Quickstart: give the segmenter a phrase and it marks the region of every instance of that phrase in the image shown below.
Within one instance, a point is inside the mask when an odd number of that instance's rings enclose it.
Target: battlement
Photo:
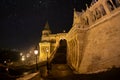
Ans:
[[[86,10],[82,10],[82,12],[79,12],[74,9],[74,14],[73,27],[76,26],[79,28],[84,29],[82,28],[87,28],[99,21],[100,21],[101,17],[103,20],[103,17],[106,18],[104,17],[110,15],[114,12],[119,10],[116,9],[120,8],[120,0],[94,0],[96,1],[92,2],[90,6],[88,7],[86,3],[87,10],[86,8]]]

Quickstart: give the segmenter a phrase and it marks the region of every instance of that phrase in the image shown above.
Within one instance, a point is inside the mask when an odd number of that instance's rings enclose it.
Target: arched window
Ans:
[[[85,24],[88,25],[89,25],[89,21],[87,16],[86,15]]]
[[[98,8],[95,9],[96,13],[96,17],[98,20],[101,16],[101,14],[99,10],[98,9]]]
[[[106,12],[102,4],[101,3],[100,8],[101,13],[103,16],[106,15]]]
[[[95,18],[96,20],[94,12],[92,10],[91,13],[92,14],[90,19],[91,19],[92,22],[95,22]]]
[[[109,1],[107,1],[107,5],[110,11],[114,10],[114,8],[111,2]]]
[[[112,0],[112,1],[115,6],[115,7],[119,7],[120,5],[120,0]]]
[[[96,11],[94,9],[93,14],[93,20],[96,21],[97,20],[96,15]]]
[[[85,18],[83,18],[82,21],[83,21],[83,25],[87,24],[86,23]]]

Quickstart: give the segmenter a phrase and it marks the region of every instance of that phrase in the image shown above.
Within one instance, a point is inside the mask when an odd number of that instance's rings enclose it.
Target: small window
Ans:
[[[97,20],[96,15],[96,11],[94,9],[93,14],[93,21],[96,21]]]
[[[89,25],[89,22],[88,17],[86,17],[85,22],[86,25]]]
[[[98,8],[95,9],[96,13],[96,17],[98,20],[101,16],[101,14],[99,10],[98,9]]]
[[[101,3],[100,8],[101,13],[103,16],[106,15],[106,12],[102,4]]]
[[[114,8],[111,2],[109,1],[107,1],[107,5],[110,11],[114,10]]]
[[[120,5],[120,0],[112,0],[112,1],[115,6],[115,7],[119,7]]]

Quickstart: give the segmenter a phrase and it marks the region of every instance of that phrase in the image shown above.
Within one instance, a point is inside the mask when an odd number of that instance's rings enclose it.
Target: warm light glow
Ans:
[[[27,58],[31,56],[30,55],[29,52],[26,56]]]
[[[48,48],[46,48],[46,52],[48,53]]]
[[[22,56],[21,60],[24,61],[25,61],[25,56]]]
[[[22,54],[24,53],[20,53],[20,56],[24,55]]]
[[[48,52],[48,48],[46,51]]]
[[[38,54],[38,50],[34,50],[34,54],[37,55]]]
[[[5,60],[4,63],[7,63]]]

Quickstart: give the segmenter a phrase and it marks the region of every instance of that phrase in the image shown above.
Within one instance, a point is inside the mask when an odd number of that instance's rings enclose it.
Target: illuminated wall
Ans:
[[[40,43],[39,44],[40,48],[40,52],[39,55],[40,53],[39,58],[39,62],[46,61],[47,59],[47,55],[49,58],[50,52],[50,43],[48,42],[42,42]]]

